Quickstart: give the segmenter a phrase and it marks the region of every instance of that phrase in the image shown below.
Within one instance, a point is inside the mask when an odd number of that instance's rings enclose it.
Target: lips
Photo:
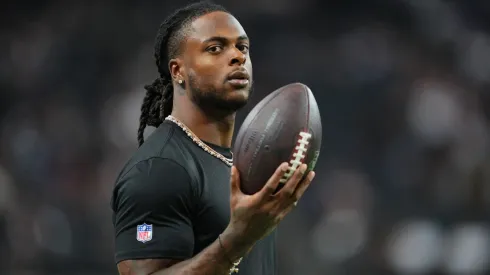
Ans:
[[[249,79],[250,77],[248,73],[244,70],[238,70],[233,72],[228,75],[228,82],[233,86],[241,88],[246,87],[249,83]]]
[[[248,73],[244,70],[238,70],[233,72],[228,75],[228,80],[235,79],[244,79],[248,80],[250,78]]]

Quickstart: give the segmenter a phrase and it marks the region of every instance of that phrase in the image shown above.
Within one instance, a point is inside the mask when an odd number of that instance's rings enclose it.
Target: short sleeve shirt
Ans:
[[[165,121],[153,133],[126,164],[119,175],[114,188],[111,203],[115,233],[115,262],[132,259],[155,259],[159,258],[185,260],[193,257],[215,241],[228,225],[230,217],[230,167],[220,160],[206,152],[188,137],[181,128],[169,121]],[[240,275],[276,275],[276,252],[275,247],[276,233],[272,232],[269,236],[258,242],[251,252],[246,256],[240,265]],[[226,157],[231,157],[230,149],[207,144]]]

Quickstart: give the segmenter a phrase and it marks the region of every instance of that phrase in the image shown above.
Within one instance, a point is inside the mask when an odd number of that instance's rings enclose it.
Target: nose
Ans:
[[[240,50],[235,48],[236,49],[233,49],[232,57],[230,61],[230,65],[242,65],[246,63],[247,58],[246,54],[245,54],[241,51]]]

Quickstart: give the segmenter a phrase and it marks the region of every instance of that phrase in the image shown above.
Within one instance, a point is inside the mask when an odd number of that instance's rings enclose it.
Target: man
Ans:
[[[287,169],[287,162],[281,165],[259,193],[249,196],[241,193],[238,173],[232,165],[231,143],[236,111],[247,103],[252,83],[252,67],[249,54],[250,42],[238,21],[221,6],[202,2],[178,10],[162,23],[157,36],[155,50],[156,63],[160,76],[153,84],[145,87],[147,91],[143,104],[138,137],[140,148],[122,170],[115,186],[111,203],[114,213],[116,260],[120,274],[189,275],[216,275],[237,273],[248,275],[276,275],[275,226],[290,211],[309,185],[314,176],[314,171],[304,177],[306,165],[297,170],[291,179],[279,192],[275,193],[281,177]],[[147,125],[158,127],[148,140],[143,141],[143,131]]]

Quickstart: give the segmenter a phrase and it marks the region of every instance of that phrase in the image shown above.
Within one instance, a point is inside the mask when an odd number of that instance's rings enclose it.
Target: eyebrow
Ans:
[[[215,42],[219,42],[224,44],[225,43],[231,39],[221,36],[215,36],[210,38],[209,38],[204,41],[204,43]],[[242,35],[237,38],[238,41],[250,40],[249,39],[246,35]]]

